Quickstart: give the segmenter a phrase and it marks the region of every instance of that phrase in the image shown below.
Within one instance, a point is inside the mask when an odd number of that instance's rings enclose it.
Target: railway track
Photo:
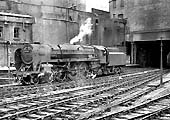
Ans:
[[[24,94],[25,95],[27,95],[41,91],[46,91],[46,87],[48,91],[48,87],[49,88],[56,90],[68,89],[72,88],[79,87],[75,81],[71,81],[71,82],[58,83],[48,84],[40,84],[36,86],[35,85],[25,86],[16,85],[6,86],[1,86],[0,89],[0,98],[2,99],[7,98],[11,98],[12,96],[16,96]],[[120,81],[118,75],[117,77],[111,76],[113,77],[108,76],[107,77],[103,77],[91,80],[90,79],[85,82],[84,85],[84,86],[99,85],[103,83],[109,82],[109,80],[112,81],[114,81],[115,84],[117,82],[115,81],[122,82]],[[129,76],[136,76],[142,74],[142,72],[140,72],[133,74],[123,75],[122,78],[127,78]]]
[[[147,103],[148,104],[148,114],[145,114],[144,117],[141,117],[140,120],[153,120],[151,119],[158,120],[169,120],[170,118],[169,114],[170,114],[170,90],[168,86],[167,88],[164,92],[164,94],[163,94],[157,98],[156,98],[152,100]],[[153,108],[154,105],[155,109],[150,109]],[[147,110],[145,107],[146,111],[147,111]]]
[[[53,87],[47,91],[39,91],[39,93],[35,93],[29,94],[29,96],[22,97],[22,96],[17,97],[13,97],[13,101],[12,99],[8,102],[2,102],[0,109],[0,119],[5,120],[9,119],[18,120],[47,120],[72,119],[79,119],[79,118],[83,113],[87,113],[88,111],[92,111],[97,108],[98,108],[102,105],[112,101],[115,100],[117,95],[120,95],[133,89],[144,84],[146,82],[153,80],[159,76],[155,73],[159,72],[157,70],[150,72],[139,73],[134,75],[121,76],[123,77],[121,79],[117,78],[114,79],[112,78],[105,80],[100,80],[96,82],[92,82],[87,84],[91,86],[78,87],[70,89],[62,90],[58,91]],[[148,91],[149,91],[153,89],[148,89]],[[48,88],[50,88],[49,85]]]
[[[168,86],[160,88],[156,91],[153,93],[149,93],[152,95],[148,95],[141,97],[145,91],[148,92],[153,91],[146,88],[130,94],[125,97],[122,100],[118,101],[114,101],[113,103],[109,103],[109,106],[104,108],[102,108],[92,116],[91,115],[91,119],[89,116],[89,120],[169,120],[170,118],[170,114],[169,116],[170,110],[170,91],[169,84]],[[160,92],[159,94],[155,94],[156,92]]]
[[[47,85],[50,88],[61,90],[62,89],[66,89],[73,88],[81,86],[85,86],[94,85],[102,83],[104,83],[109,80],[107,79],[117,80],[118,78],[118,76],[106,76],[104,77],[103,77],[91,80],[92,79],[90,79],[83,83],[81,83],[81,85],[76,82],[77,81],[72,81],[60,83],[56,83],[48,84],[49,83],[44,84],[40,84],[35,86],[36,85],[22,86],[17,84],[11,85],[1,85],[0,88],[0,99],[7,98],[12,96],[16,94],[16,95],[19,94],[27,94],[31,93],[31,90],[33,94],[34,91],[43,91],[43,90]],[[123,77],[125,77],[129,75],[137,73],[137,74],[141,74],[142,73],[138,71],[144,71],[144,69],[134,68],[135,69],[131,69],[130,72],[127,70],[126,69],[124,73],[122,73]]]
[[[168,90],[164,91],[164,94],[151,100],[148,100],[142,103],[138,104],[132,104],[131,106],[127,106],[123,105],[122,106],[118,106],[114,109],[119,109],[120,111],[115,112],[111,112],[104,115],[105,116],[93,118],[93,120],[126,120],[169,120],[170,117],[168,116],[169,114],[168,110],[170,109],[170,89],[166,89]],[[121,107],[123,108],[121,109],[120,107]]]

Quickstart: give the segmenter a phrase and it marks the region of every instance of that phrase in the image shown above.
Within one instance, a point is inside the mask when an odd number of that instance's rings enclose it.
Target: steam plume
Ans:
[[[77,42],[82,42],[83,41],[83,37],[86,35],[91,35],[92,33],[92,29],[91,18],[87,18],[85,22],[83,22],[85,23],[81,25],[79,32],[79,34],[70,40],[70,44],[73,44]]]

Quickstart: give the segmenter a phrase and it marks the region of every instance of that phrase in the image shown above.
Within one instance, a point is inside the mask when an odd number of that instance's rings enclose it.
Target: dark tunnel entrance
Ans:
[[[159,50],[161,50],[160,43],[162,42],[158,41],[143,41],[141,42],[136,42],[136,49],[137,47],[136,54],[136,63],[143,67],[154,67],[159,68],[160,66],[160,55],[161,51]],[[170,41],[166,40],[167,41],[162,41],[163,45],[163,67],[166,68],[168,67],[167,60],[167,56],[170,51]]]

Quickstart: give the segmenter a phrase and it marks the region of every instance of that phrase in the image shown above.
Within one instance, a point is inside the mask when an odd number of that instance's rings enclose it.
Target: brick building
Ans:
[[[169,53],[170,49],[168,46],[170,45],[170,23],[169,19],[170,17],[170,13],[168,12],[170,9],[170,1],[164,0],[114,0],[110,0],[109,4],[110,6],[110,16],[113,17],[120,17],[127,18],[128,21],[127,24],[129,27],[130,33],[127,38],[127,40],[130,44],[127,46],[130,50],[131,59],[131,63],[136,63],[141,65],[142,66],[152,66],[159,67],[160,65],[160,41],[163,40],[163,62],[165,67],[167,64],[167,54]]]

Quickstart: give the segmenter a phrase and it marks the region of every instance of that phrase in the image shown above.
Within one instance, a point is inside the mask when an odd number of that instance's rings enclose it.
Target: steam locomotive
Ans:
[[[75,45],[67,44],[55,45],[51,46],[46,44],[27,44],[22,47],[23,48],[18,48],[15,52],[14,56],[15,62],[15,66],[17,70],[14,74],[17,79],[17,81],[21,82],[23,84],[35,84],[35,85],[40,83],[47,82],[59,81],[59,82],[70,79],[73,80],[90,78],[94,78],[97,75],[99,75],[111,73],[115,72],[118,73],[121,71],[121,66],[124,66],[126,63],[126,57],[125,53],[121,52],[120,52],[118,48],[107,48],[103,46],[99,46],[95,45],[91,46],[83,45]]]

